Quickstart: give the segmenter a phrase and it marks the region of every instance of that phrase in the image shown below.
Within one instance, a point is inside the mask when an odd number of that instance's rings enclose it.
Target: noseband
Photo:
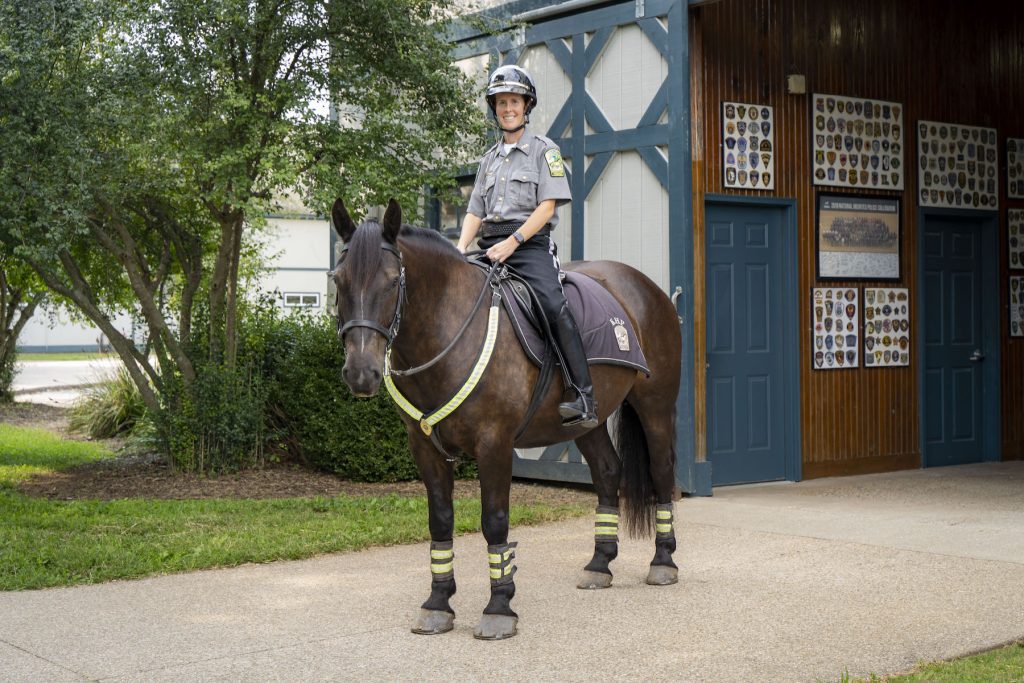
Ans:
[[[389,349],[398,333],[400,324],[403,304],[406,294],[406,276],[401,254],[397,247],[387,242],[381,242],[381,248],[394,254],[397,258],[400,266],[399,285],[399,291],[394,315],[388,329],[373,320],[365,319],[351,320],[341,325],[339,316],[339,327],[338,334],[343,343],[345,335],[349,330],[360,327],[372,329],[385,337]],[[348,250],[349,246],[345,245],[342,250],[342,258]],[[338,296],[340,304],[340,290]]]

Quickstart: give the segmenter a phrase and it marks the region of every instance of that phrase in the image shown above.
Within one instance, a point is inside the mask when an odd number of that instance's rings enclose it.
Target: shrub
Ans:
[[[110,373],[98,384],[88,389],[83,396],[72,408],[70,420],[70,428],[87,433],[90,437],[99,439],[108,438],[131,432],[142,418],[146,411],[140,392],[126,369],[122,366],[118,369]]]

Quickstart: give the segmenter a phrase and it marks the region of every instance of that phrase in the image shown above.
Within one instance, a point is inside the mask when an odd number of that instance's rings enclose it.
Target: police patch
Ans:
[[[565,177],[565,171],[563,161],[559,149],[549,149],[544,156],[549,169],[549,172],[552,177]]]

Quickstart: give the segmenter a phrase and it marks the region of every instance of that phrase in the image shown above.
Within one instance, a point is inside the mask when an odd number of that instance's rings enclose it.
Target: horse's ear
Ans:
[[[337,198],[334,203],[332,209],[332,222],[335,230],[341,238],[343,242],[347,244],[352,237],[357,227],[351,218],[341,198]]]
[[[395,198],[390,198],[383,220],[383,236],[385,240],[391,243],[395,243],[401,227],[402,219],[402,213],[400,205]]]

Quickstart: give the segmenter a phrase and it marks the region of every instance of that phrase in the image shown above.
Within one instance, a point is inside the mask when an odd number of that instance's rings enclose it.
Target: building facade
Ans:
[[[678,482],[685,492],[707,494],[713,485],[861,473],[1024,457],[1024,14],[1008,5],[902,0],[883,4],[838,0],[648,0],[552,3],[522,0],[498,6],[490,16],[509,28],[494,36],[465,29],[454,35],[457,63],[479,76],[503,62],[524,65],[538,80],[540,105],[531,125],[559,142],[570,172],[574,200],[560,220],[560,249],[574,258],[619,260],[639,267],[675,300],[684,332],[682,388],[678,405]],[[517,472],[564,479],[586,479],[585,466],[573,448],[567,445],[521,455]]]

